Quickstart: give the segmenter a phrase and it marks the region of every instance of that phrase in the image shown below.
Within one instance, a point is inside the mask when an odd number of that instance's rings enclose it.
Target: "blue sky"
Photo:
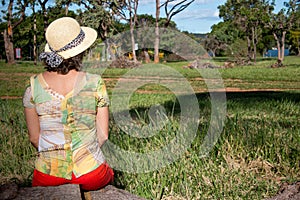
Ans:
[[[218,6],[225,4],[226,0],[195,0],[190,6],[183,11],[172,18],[172,20],[176,22],[177,26],[180,30],[195,33],[207,33],[211,31],[211,26],[221,21],[219,17]],[[150,14],[154,15],[155,11],[155,0],[140,0],[138,10],[139,14]],[[276,4],[277,4],[276,8],[277,10],[282,7],[284,0],[275,0]],[[165,10],[161,9],[161,15],[163,16]],[[163,2],[163,0],[160,1]]]
[[[219,17],[218,6],[225,4],[226,0],[195,0],[190,6],[183,11],[172,18],[172,20],[176,22],[178,28],[182,31],[187,31],[193,33],[207,33],[211,31],[211,26],[221,21]],[[155,0],[139,0],[139,4],[138,13],[141,14],[150,14],[155,16]],[[288,0],[275,0],[276,4],[276,11],[280,10],[283,6],[283,2]],[[164,17],[164,9],[161,9],[161,16]],[[56,1],[54,0],[49,0],[49,3],[52,4]],[[73,7],[76,9],[79,7],[75,6]],[[161,0],[162,3],[165,0]],[[1,10],[3,7],[1,4]]]

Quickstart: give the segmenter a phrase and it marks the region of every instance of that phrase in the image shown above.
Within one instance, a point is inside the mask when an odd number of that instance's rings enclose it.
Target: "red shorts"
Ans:
[[[33,176],[32,185],[33,187],[38,186],[56,186],[66,184],[79,184],[82,190],[96,190],[104,187],[113,181],[114,177],[114,174],[112,169],[105,163],[104,163],[101,165],[96,169],[92,171],[77,178],[76,178],[74,174],[72,174],[72,179],[70,180],[64,178],[56,177],[51,175],[45,174],[35,169],[34,172]]]

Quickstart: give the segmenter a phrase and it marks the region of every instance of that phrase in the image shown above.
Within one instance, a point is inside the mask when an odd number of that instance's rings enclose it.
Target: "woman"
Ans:
[[[46,72],[30,77],[30,86],[26,89],[23,100],[24,107],[30,142],[38,151],[38,156],[36,160],[32,183],[32,186],[54,186],[71,183],[72,184],[79,184],[82,190],[96,190],[101,188],[112,182],[113,178],[113,171],[107,164],[100,148],[108,137],[108,124],[109,116],[107,92],[103,81],[99,75],[86,73],[81,71],[83,52],[93,44],[97,37],[97,33],[94,29],[87,27],[81,27],[77,21],[68,17],[63,17],[52,22],[47,29],[46,34],[47,43],[45,47],[45,52],[39,56],[45,63]]]

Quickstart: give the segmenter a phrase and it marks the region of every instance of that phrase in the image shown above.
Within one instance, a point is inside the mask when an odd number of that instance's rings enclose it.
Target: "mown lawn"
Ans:
[[[111,111],[110,134],[109,141],[124,150],[146,154],[160,149],[166,146],[181,135],[180,129],[183,106],[179,100],[181,93],[174,94],[167,84],[180,84],[177,80],[187,81],[195,92],[190,98],[196,97],[199,110],[198,128],[192,141],[176,160],[155,170],[140,173],[136,173],[115,169],[115,185],[147,199],[261,199],[275,195],[281,182],[293,182],[300,179],[300,72],[300,57],[286,57],[286,67],[273,69],[268,67],[274,60],[262,59],[254,66],[245,66],[219,70],[226,91],[226,116],[223,129],[216,143],[207,156],[201,156],[202,144],[209,129],[210,119],[212,112],[211,101],[212,97],[207,91],[207,86],[196,69],[186,69],[182,68],[187,62],[163,63],[183,77],[165,77],[161,79],[164,75],[155,73],[149,78],[150,82],[144,85],[138,85],[141,81],[145,81],[141,72],[135,77],[131,76],[132,70],[128,69],[111,69],[102,64],[102,68],[89,68],[91,72],[100,73],[106,82],[110,96],[112,98],[117,87],[121,87],[133,80],[137,83],[136,90],[131,92],[128,105],[132,119],[132,123],[140,127],[148,127],[153,121],[150,114],[154,108],[163,108],[164,114],[161,119],[169,119],[158,129],[154,129],[150,136],[138,137],[128,134],[128,130],[133,132],[131,123],[120,128]],[[0,97],[0,125],[2,132],[0,136],[0,183],[14,181],[22,185],[29,185],[32,177],[33,163],[36,151],[29,145],[23,112],[21,97],[30,76],[43,70],[42,65],[34,66],[30,63],[20,63],[15,66],[10,66],[0,63]],[[112,159],[125,159],[104,147],[104,153],[114,162],[119,162]],[[215,60],[216,65],[221,65],[223,61]],[[168,152],[176,153],[177,146]],[[168,160],[159,160],[163,163],[168,163]]]

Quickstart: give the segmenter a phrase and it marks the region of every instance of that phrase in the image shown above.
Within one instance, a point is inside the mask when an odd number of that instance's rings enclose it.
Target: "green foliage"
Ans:
[[[247,57],[255,62],[256,62],[257,52],[257,44],[261,39],[262,33],[266,26],[268,26],[270,19],[270,17],[274,9],[273,5],[270,5],[270,1],[263,1],[259,0],[251,1],[246,0],[238,1],[233,1],[229,0],[223,5],[219,6],[220,12],[220,16],[225,20],[223,21],[228,22],[240,31],[240,33],[243,33],[241,39],[245,38],[248,42]]]
[[[226,54],[227,57],[229,57],[234,60],[243,58],[247,57],[248,50],[247,47],[247,42],[244,40],[240,39],[236,39],[231,45],[227,47]]]

